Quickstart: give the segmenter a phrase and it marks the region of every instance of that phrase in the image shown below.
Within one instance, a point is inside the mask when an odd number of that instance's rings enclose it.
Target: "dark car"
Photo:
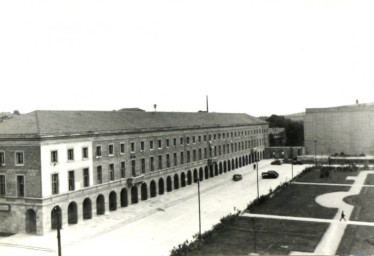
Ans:
[[[277,178],[279,175],[276,171],[270,170],[266,172],[264,172],[262,173],[262,177],[263,179],[268,178]]]
[[[271,162],[271,165],[281,165],[282,164],[281,160],[277,159],[277,160]]]
[[[293,163],[295,165],[303,165],[303,162],[298,160],[294,160]]]
[[[235,181],[239,181],[242,180],[242,175],[240,174],[234,174],[233,177],[234,182]]]

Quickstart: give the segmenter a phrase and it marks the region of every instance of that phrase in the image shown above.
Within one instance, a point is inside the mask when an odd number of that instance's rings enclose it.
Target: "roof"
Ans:
[[[27,114],[23,114],[5,122],[0,124],[0,137],[50,136],[88,134],[100,134],[120,132],[133,132],[163,130],[198,128],[221,127],[245,125],[267,124],[267,122],[246,114],[216,113],[208,113],[204,112],[198,113],[176,112],[153,112],[131,111],[35,111]]]
[[[374,102],[370,103],[365,103],[348,105],[332,107],[324,108],[308,108],[306,109],[306,113],[310,113],[327,112],[348,112],[355,111],[353,112],[360,111],[373,111],[374,109]]]
[[[274,128],[269,128],[269,132],[270,134],[274,134],[278,133],[285,132],[285,128],[279,127],[272,127]]]

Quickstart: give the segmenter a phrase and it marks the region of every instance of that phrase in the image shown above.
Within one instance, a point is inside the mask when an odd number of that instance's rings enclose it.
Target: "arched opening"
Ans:
[[[207,166],[206,165],[204,169],[205,175],[205,179],[208,179],[209,177],[209,171]]]
[[[109,195],[109,211],[113,211],[117,209],[117,197],[115,192],[113,191],[111,191]]]
[[[228,171],[231,171],[231,163],[229,159],[227,162],[227,165]]]
[[[238,168],[239,164],[238,166],[238,158],[235,158],[235,169]]]
[[[187,184],[190,185],[192,184],[192,174],[190,170],[187,172]]]
[[[138,203],[138,190],[136,185],[135,185],[131,187],[131,204],[135,204]]]
[[[101,215],[105,213],[105,200],[103,195],[101,194],[99,195],[98,196],[96,200],[96,209],[97,215]]]
[[[158,183],[159,191],[159,195],[165,194],[164,193],[164,182],[163,178],[160,178]]]
[[[36,224],[36,212],[32,209],[28,209],[26,212],[26,232],[29,233],[36,233],[37,229]]]
[[[220,162],[219,165],[219,174],[222,174],[223,172],[223,171],[222,168],[223,170],[222,166],[222,162]]]
[[[209,169],[210,167],[210,177],[214,177],[214,169],[213,165],[210,165]]]
[[[218,165],[216,164],[214,164],[214,171],[216,177],[218,174]]]
[[[185,187],[186,185],[186,176],[184,172],[182,172],[181,175],[181,187]]]
[[[172,190],[172,180],[170,176],[168,176],[167,179],[167,192],[171,192]]]
[[[179,178],[178,174],[175,174],[174,177],[174,189],[179,189]]]
[[[75,202],[71,202],[68,206],[68,224],[77,224],[78,220],[77,205]]]
[[[92,205],[91,200],[90,198],[86,198],[83,202],[83,219],[91,219],[92,217]]]
[[[151,198],[156,197],[157,193],[156,187],[156,183],[153,179],[150,184],[150,196]]]
[[[53,229],[57,229],[58,225],[58,222],[60,225],[60,229],[62,225],[62,212],[60,207],[58,206],[54,206],[51,212],[51,228]]]
[[[147,200],[148,196],[147,195],[148,191],[146,182],[145,184],[144,182],[141,186],[141,200]]]
[[[239,161],[239,167],[242,167],[242,160],[240,156]]]
[[[227,171],[227,163],[225,160],[223,163],[223,170],[225,174]]]
[[[128,195],[126,187],[125,189],[124,187],[121,191],[120,195],[121,199],[121,207],[127,207],[128,205]]]
[[[198,179],[198,174],[197,169],[194,169],[193,174],[193,182],[196,183]]]
[[[249,159],[248,155],[245,156],[246,160],[246,165],[250,164],[249,163]]]
[[[203,169],[201,166],[199,169],[199,180],[202,181],[203,181],[204,174]]]

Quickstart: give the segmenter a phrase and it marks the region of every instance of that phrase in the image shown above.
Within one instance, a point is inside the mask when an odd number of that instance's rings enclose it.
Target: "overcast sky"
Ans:
[[[157,104],[157,111],[181,111],[192,112],[206,109],[205,98],[209,94],[209,110],[213,112],[240,112],[256,116],[302,112],[307,108],[354,104],[356,99],[361,103],[374,101],[374,1],[314,0],[310,1],[190,0],[63,0],[59,1],[47,0],[22,1],[14,0],[0,0],[0,81],[1,89],[0,111],[12,111],[16,109],[23,113],[35,110],[111,110],[134,106],[153,112],[153,104]]]

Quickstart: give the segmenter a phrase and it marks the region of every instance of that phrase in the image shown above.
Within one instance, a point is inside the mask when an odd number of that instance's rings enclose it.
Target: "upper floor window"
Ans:
[[[184,137],[180,138],[180,145],[183,145],[184,143],[184,139],[182,138]]]
[[[201,143],[201,136],[199,134],[198,138],[198,142]]]
[[[101,184],[102,182],[102,166],[97,166],[97,184]]]
[[[166,139],[166,147],[170,148],[168,147],[170,147],[169,140],[170,139]]]
[[[67,153],[68,155],[68,160],[74,160],[74,149],[68,149]]]
[[[145,145],[144,141],[141,141],[141,151],[144,151],[145,149]]]
[[[186,144],[189,145],[190,143],[190,137],[186,137]]]
[[[110,164],[109,167],[109,176],[111,181],[115,180],[114,179],[114,164]]]
[[[68,173],[68,181],[69,191],[74,191],[75,189],[75,175],[74,170],[70,171]]]
[[[173,140],[173,146],[176,147],[177,141],[177,139],[175,137]]]
[[[150,171],[154,171],[154,157],[152,156],[151,155],[149,163],[150,165]]]
[[[88,187],[89,185],[89,168],[84,168],[83,171],[83,183],[84,187]]]
[[[113,154],[114,156],[114,145],[113,144],[109,144],[108,147],[108,154],[112,156]]]
[[[196,139],[194,135],[192,138],[192,143],[195,144],[196,143]]]
[[[83,147],[82,150],[82,157],[83,159],[87,159],[88,157],[88,147]]]
[[[58,174],[52,174],[51,179],[52,190],[52,194],[58,194],[59,192],[59,185]]]
[[[131,142],[131,152],[134,153],[135,151],[135,142]]]
[[[22,152],[15,152],[15,162],[16,160],[15,164],[18,165],[23,165],[24,163],[24,153]]]
[[[154,148],[154,143],[152,139],[149,144],[149,147],[152,151]]]
[[[143,157],[141,160],[141,171],[144,175],[145,171],[146,168],[145,167],[145,160]]]
[[[158,148],[161,149],[162,147],[162,141],[160,140],[158,140]]]
[[[102,155],[101,146],[96,146],[96,155],[97,157],[101,157]]]
[[[0,196],[5,196],[6,192],[6,186],[5,179],[5,175],[0,175]]]
[[[51,163],[57,163],[58,161],[58,151],[56,150],[52,151],[51,152]]]
[[[1,166],[5,165],[5,152],[0,152],[0,166]]]
[[[125,143],[120,143],[120,154],[124,154],[125,152]]]
[[[24,176],[22,175],[17,175],[17,194],[19,197],[23,197],[25,194],[25,190],[24,186],[25,186],[24,180]]]
[[[125,161],[122,161],[121,164],[121,178],[125,178],[126,174]]]

